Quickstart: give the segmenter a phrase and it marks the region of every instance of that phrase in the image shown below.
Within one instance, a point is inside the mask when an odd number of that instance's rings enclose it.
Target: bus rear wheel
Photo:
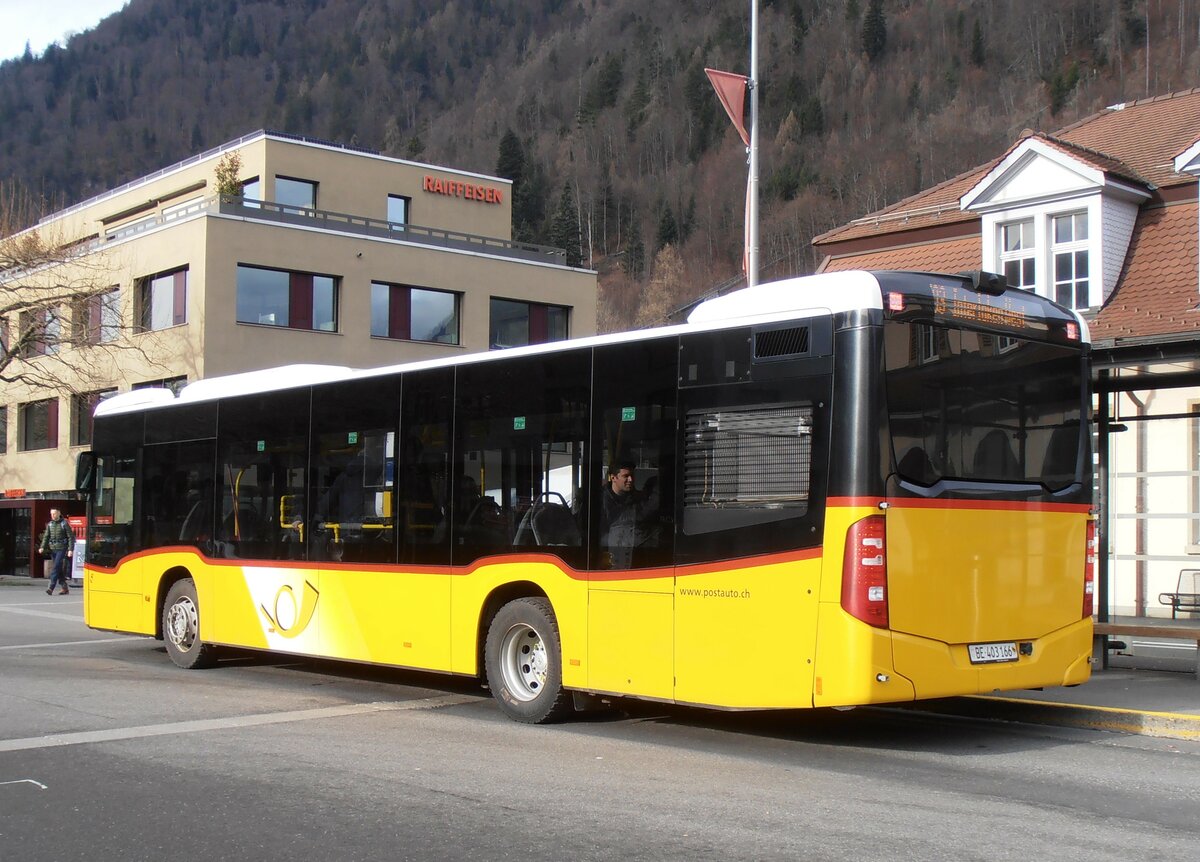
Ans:
[[[490,624],[485,646],[485,665],[488,684],[501,709],[511,718],[520,722],[538,724],[563,720],[572,710],[571,695],[562,687],[562,661],[558,625],[549,601],[539,596],[512,600],[501,608]]]
[[[199,606],[195,585],[191,579],[182,579],[172,585],[167,595],[162,614],[162,632],[168,655],[177,666],[186,669],[199,669],[213,666],[216,661],[216,648],[201,641],[199,635]]]

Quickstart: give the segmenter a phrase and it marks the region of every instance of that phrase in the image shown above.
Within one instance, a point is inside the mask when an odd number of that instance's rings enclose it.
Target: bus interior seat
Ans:
[[[1062,477],[1073,481],[1076,471],[1079,449],[1079,424],[1071,423],[1055,429],[1051,434],[1047,445],[1045,457],[1041,472],[1047,476]]]
[[[180,529],[178,540],[186,544],[190,544],[209,538],[211,532],[212,500],[211,498],[197,500],[191,507],[184,519]]]
[[[915,446],[908,449],[897,464],[897,472],[904,478],[923,484],[931,484],[936,481],[937,475],[933,464],[924,448]]]
[[[1006,432],[997,428],[988,432],[979,443],[974,456],[974,472],[976,476],[990,478],[1017,478],[1019,474],[1018,464]]]
[[[543,500],[536,503],[527,511],[518,527],[514,543],[517,547],[523,545],[548,546],[570,546],[577,547],[582,544],[582,535],[574,516],[565,504]]]

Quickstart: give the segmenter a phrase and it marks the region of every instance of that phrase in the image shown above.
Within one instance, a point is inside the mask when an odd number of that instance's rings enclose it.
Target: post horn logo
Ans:
[[[270,625],[270,630],[286,638],[295,638],[303,632],[310,622],[315,611],[319,595],[317,589],[310,583],[305,580],[302,599],[298,604],[293,588],[287,584],[282,585],[275,596],[273,613],[264,605],[260,605],[260,610]]]

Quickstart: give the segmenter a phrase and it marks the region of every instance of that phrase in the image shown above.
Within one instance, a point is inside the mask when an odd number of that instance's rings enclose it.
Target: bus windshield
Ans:
[[[1078,349],[932,324],[892,321],[885,323],[886,385],[891,441],[899,478],[927,487],[944,479],[994,483],[1037,483],[1054,492],[1081,481],[1084,407],[1083,364]]]

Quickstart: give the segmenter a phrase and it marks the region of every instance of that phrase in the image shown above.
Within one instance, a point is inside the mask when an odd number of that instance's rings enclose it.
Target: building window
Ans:
[[[244,206],[252,208],[260,208],[260,202],[262,198],[261,178],[255,177],[241,183],[241,188],[242,202]]]
[[[408,224],[411,199],[404,196],[388,194],[387,220],[393,230],[402,230],[404,225]]]
[[[458,345],[459,343],[459,295],[455,293],[377,282],[373,282],[371,288],[371,336]]]
[[[173,377],[151,380],[133,384],[131,388],[137,390],[155,388],[162,388],[170,390],[174,395],[178,395],[187,383],[188,379],[186,375]]]
[[[106,292],[89,296],[75,304],[75,338],[78,343],[91,345],[111,342],[117,339],[120,328],[120,289],[115,287]]]
[[[58,435],[58,400],[53,398],[28,403],[20,405],[18,410],[19,444],[20,451],[44,450],[57,447]]]
[[[285,213],[302,214],[308,214],[303,210],[311,210],[316,208],[317,183],[305,180],[277,176],[275,180],[275,201],[282,206]]]
[[[1052,257],[1054,264],[1054,298],[1056,302],[1070,308],[1080,309],[1090,307],[1090,292],[1087,212],[1058,215],[1053,218],[1053,230]]]
[[[90,444],[92,439],[92,418],[95,408],[103,399],[116,392],[116,388],[72,395],[71,433],[70,446],[85,446]]]
[[[21,312],[18,318],[17,344],[19,349],[19,354],[22,359],[30,359],[38,356],[58,353],[62,334],[61,318],[58,310],[53,308],[42,308]]]
[[[568,334],[568,307],[492,298],[490,304],[490,327],[489,344],[491,349],[495,349],[565,340]]]
[[[7,449],[8,414],[6,406],[0,406],[0,455],[7,454]]]
[[[1000,226],[1000,261],[1008,285],[1032,291],[1035,287],[1036,269],[1036,244],[1033,219],[1027,219]]]
[[[185,324],[187,320],[186,313],[188,273],[187,267],[177,270],[139,279],[136,284],[138,310],[137,315],[139,332],[155,331]]]
[[[269,269],[239,264],[237,272],[237,295],[236,310],[238,322],[310,330],[337,331],[337,294],[338,278],[331,276]]]

